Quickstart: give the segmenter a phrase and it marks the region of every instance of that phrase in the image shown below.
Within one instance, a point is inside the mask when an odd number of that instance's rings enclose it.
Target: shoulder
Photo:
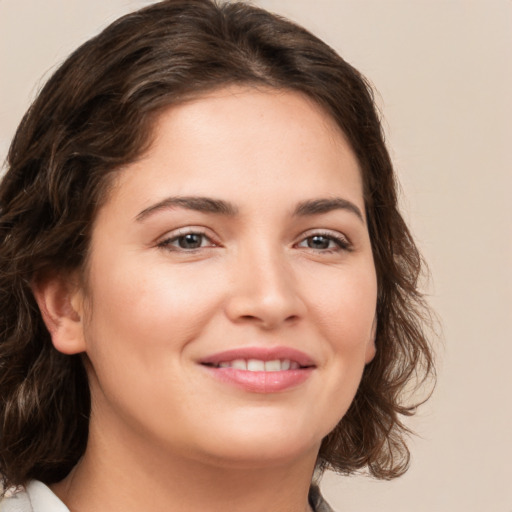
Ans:
[[[41,482],[35,480],[28,483],[26,487],[12,492],[7,492],[5,496],[0,499],[0,512],[69,512],[69,510],[49,488]]]

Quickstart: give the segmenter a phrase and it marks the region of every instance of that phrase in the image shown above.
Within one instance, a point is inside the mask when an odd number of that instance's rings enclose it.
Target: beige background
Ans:
[[[378,100],[385,117],[389,144],[404,190],[403,206],[432,269],[433,281],[428,291],[443,324],[439,384],[433,399],[412,422],[422,437],[412,440],[412,467],[404,477],[392,482],[376,482],[360,477],[343,478],[326,475],[323,484],[324,492],[335,508],[344,512],[512,512],[512,373],[511,369],[512,349],[512,157],[512,0],[260,0],[255,3],[291,17],[316,32],[372,80],[379,92]],[[137,0],[0,0],[0,157],[2,161],[15,128],[42,80],[74,47],[122,13],[151,2]]]

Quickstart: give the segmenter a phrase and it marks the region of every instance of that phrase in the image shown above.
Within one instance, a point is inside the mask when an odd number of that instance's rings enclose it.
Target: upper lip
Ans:
[[[289,347],[278,346],[272,347],[251,346],[236,348],[216,353],[208,356],[200,360],[200,364],[217,365],[223,362],[233,361],[237,359],[255,359],[264,361],[281,360],[288,360],[297,362],[302,367],[307,367],[316,366],[314,360],[307,354],[299,350]]]

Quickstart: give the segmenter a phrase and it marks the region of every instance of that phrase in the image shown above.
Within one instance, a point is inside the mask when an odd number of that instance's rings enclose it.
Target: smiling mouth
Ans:
[[[296,361],[288,359],[260,360],[258,359],[235,359],[230,361],[222,361],[218,363],[202,363],[206,366],[214,368],[232,368],[238,370],[243,370],[251,372],[276,372],[294,370],[298,370],[307,368],[311,368],[311,366],[302,366]]]
[[[210,355],[199,361],[200,365],[215,379],[222,383],[242,390],[249,393],[266,394],[278,393],[300,387],[304,383],[309,380],[317,366],[316,361],[305,352],[290,347],[280,346],[271,347],[255,346],[246,346],[220,352]]]

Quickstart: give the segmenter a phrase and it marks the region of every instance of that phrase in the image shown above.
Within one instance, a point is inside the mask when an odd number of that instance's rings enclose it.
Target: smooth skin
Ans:
[[[309,510],[307,494],[321,441],[341,419],[354,397],[365,365],[373,359],[377,286],[372,251],[366,223],[361,175],[357,159],[340,130],[322,108],[299,93],[247,87],[229,87],[167,109],[157,119],[152,146],[144,157],[118,171],[112,192],[95,219],[84,287],[77,276],[47,277],[33,287],[56,348],[66,354],[85,353],[92,397],[89,441],[84,457],[67,478],[52,488],[73,512],[102,511],[295,512]],[[237,348],[286,346],[303,352],[314,361],[314,369],[304,382],[276,393],[256,393],[216,379],[200,361],[216,353]]]

